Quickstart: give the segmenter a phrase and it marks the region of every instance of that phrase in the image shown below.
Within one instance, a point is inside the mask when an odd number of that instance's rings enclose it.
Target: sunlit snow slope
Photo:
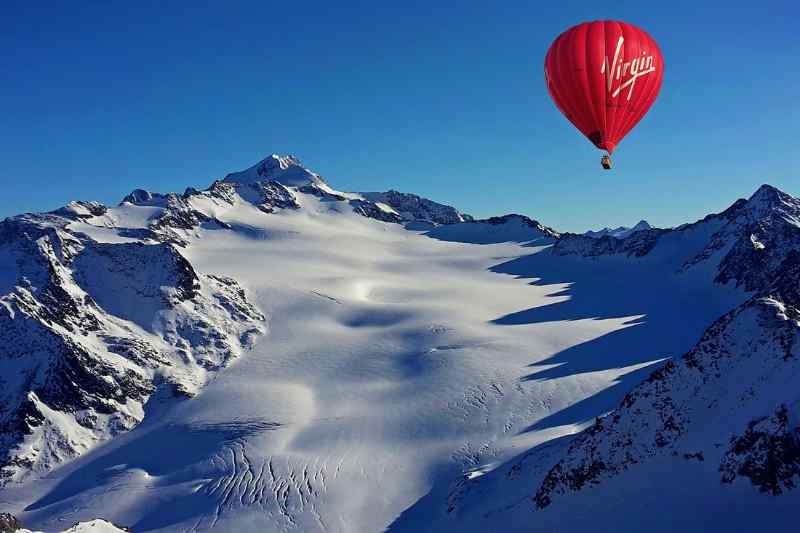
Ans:
[[[711,322],[748,298],[745,289],[713,282],[719,256],[687,269],[683,262],[699,253],[719,228],[712,223],[668,238],[646,257],[555,254],[543,233],[531,224],[515,224],[506,243],[495,221],[484,239],[474,221],[465,230],[413,231],[398,222],[410,220],[387,204],[372,204],[360,195],[337,193],[315,174],[306,184],[293,172],[291,181],[261,189],[258,181],[240,184],[232,174],[210,192],[171,199],[141,196],[95,217],[86,217],[70,227],[102,242],[168,238],[199,275],[235,279],[264,318],[264,334],[188,400],[149,403],[142,423],[45,476],[1,489],[0,505],[20,516],[27,527],[52,531],[65,523],[105,518],[136,531],[326,531],[331,532],[412,531],[424,526],[443,531],[456,521],[449,516],[470,495],[467,483],[531,449],[549,447],[553,455],[538,477],[555,463],[569,438],[618,405],[626,393],[667,360],[691,349]],[[503,488],[492,504],[524,500],[532,510],[535,485],[527,482],[518,494]],[[170,202],[179,204],[182,222],[159,234],[164,225],[151,223]],[[514,524],[522,530],[539,531],[535,520]],[[280,197],[280,208],[264,208],[267,198]],[[524,240],[528,226],[537,232]],[[275,168],[298,163],[287,159]]]

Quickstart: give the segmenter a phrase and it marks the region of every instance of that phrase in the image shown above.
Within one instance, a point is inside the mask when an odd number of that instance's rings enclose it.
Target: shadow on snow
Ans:
[[[682,261],[674,257],[607,257],[592,259],[575,256],[556,256],[546,249],[496,265],[490,271],[532,280],[530,284],[555,289],[548,296],[558,300],[548,304],[515,311],[492,320],[493,325],[513,327],[562,321],[567,329],[571,321],[616,319],[623,320],[619,329],[571,346],[529,366],[531,371],[521,381],[544,381],[638,365],[642,366],[619,377],[615,384],[538,420],[522,431],[532,431],[585,422],[612,410],[629,390],[642,381],[667,359],[681,355],[693,346],[711,322],[743,300],[744,295],[715,286],[708,270],[677,273]],[[403,512],[387,530],[393,532],[420,530],[432,516],[444,516],[448,497],[458,472],[445,478],[438,476],[431,491]],[[548,450],[546,459],[541,463],[549,468],[560,456],[552,454],[572,438],[568,436],[544,443],[505,464],[481,478],[480,484],[495,484],[507,474],[508,467],[525,457],[542,458],[540,451]],[[536,489],[535,477],[540,480],[548,468],[538,468],[532,479],[525,483],[525,492],[514,497],[520,502],[530,500]]]
[[[105,491],[120,490],[113,487],[114,477],[128,475],[133,470],[143,470],[153,481],[153,486],[166,487],[201,479],[208,474],[209,460],[226,445],[262,431],[276,429],[280,424],[260,422],[198,425],[194,426],[169,424],[148,430],[141,426],[128,434],[128,442],[78,467],[57,484],[52,490],[26,508],[26,512],[34,512],[52,505],[72,507],[69,500],[76,495],[101,488]],[[213,504],[212,498],[201,491],[160,499],[156,508],[149,511],[142,520],[129,526],[135,531],[145,531],[169,526],[199,515]]]
[[[565,322],[564,327],[569,328],[568,322],[582,320],[623,319],[622,327],[593,339],[574,345],[530,366],[532,371],[522,379],[528,381],[548,380],[639,365],[645,366],[621,376],[615,385],[534,423],[527,430],[535,430],[567,424],[583,422],[613,409],[628,390],[641,381],[665,360],[682,354],[693,346],[711,322],[733,307],[742,297],[719,289],[704,274],[678,273],[675,261],[646,258],[609,257],[590,259],[574,256],[557,256],[546,250],[493,266],[490,271],[532,279],[531,285],[556,287],[549,296],[559,301],[510,313],[494,319],[492,323],[502,326],[517,326],[553,322]]]

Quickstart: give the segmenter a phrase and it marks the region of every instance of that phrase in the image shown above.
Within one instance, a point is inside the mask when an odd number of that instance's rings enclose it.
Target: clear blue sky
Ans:
[[[480,216],[519,211],[563,231],[632,223],[643,217],[658,225],[674,225],[722,208],[766,182],[800,195],[800,72],[799,3],[795,1],[711,2],[292,2],[5,2],[0,20],[0,48],[3,52],[0,94],[0,216],[55,208],[74,198],[114,204],[133,188],[180,192],[187,186],[204,187],[225,173],[247,167],[268,153],[293,153],[341,190],[403,190],[427,196]],[[552,39],[577,22],[603,18],[623,19],[645,28],[659,43],[666,60],[665,82],[654,108],[616,150],[614,171],[604,172],[598,164],[600,152],[574,130],[550,102],[543,81],[543,57]]]

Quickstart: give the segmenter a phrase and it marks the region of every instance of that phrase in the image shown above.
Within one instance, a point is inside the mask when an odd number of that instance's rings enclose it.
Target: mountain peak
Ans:
[[[774,186],[767,184],[762,184],[751,196],[749,200],[754,200],[770,198],[779,198],[779,196],[785,194]]]
[[[607,236],[614,237],[620,239],[625,238],[637,232],[654,228],[645,220],[640,220],[637,224],[631,227],[622,226],[615,228],[606,227],[597,231],[588,231],[582,234],[592,238],[601,238]]]
[[[800,200],[768,184],[765,184],[760,186],[746,202],[746,209],[754,218],[762,218],[776,212],[784,216],[791,215],[793,219],[797,218],[798,213],[800,210]]]
[[[785,202],[785,200],[789,198],[789,195],[772,186],[767,184],[763,184],[752,194],[748,200],[749,205],[775,205],[780,202]]]
[[[286,186],[295,187],[310,185],[319,185],[325,183],[319,175],[307,169],[296,156],[290,155],[271,154],[254,165],[242,171],[229,174],[222,180],[227,182],[250,183],[265,181],[276,181]]]

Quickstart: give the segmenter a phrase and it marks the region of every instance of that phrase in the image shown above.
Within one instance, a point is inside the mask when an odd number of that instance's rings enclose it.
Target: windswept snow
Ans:
[[[444,241],[356,214],[347,204],[296,191],[302,209],[268,214],[244,202],[213,213],[224,226],[197,227],[182,252],[198,273],[223,274],[239,281],[267,318],[269,334],[190,401],[184,402],[40,481],[5,491],[26,523],[51,530],[65,513],[77,521],[104,515],[137,531],[221,528],[230,531],[381,531],[432,489],[446,506],[451,481],[466,472],[475,477],[523,450],[575,433],[615,406],[629,388],[665,359],[688,349],[708,324],[742,297],[737,291],[710,285],[707,272],[665,276],[659,267],[666,257],[634,264],[613,258],[594,262],[551,254],[547,246],[531,247],[513,243],[480,245]]]
[[[648,442],[641,441],[642,457],[620,451],[621,464],[631,457],[646,465],[640,474],[617,468],[599,481],[612,489],[587,495],[556,484],[558,501],[537,515],[531,499],[557,463],[578,469],[592,452],[590,433],[579,434],[613,409],[650,374],[695,346],[710,324],[735,307],[751,305],[751,292],[795,257],[795,199],[767,187],[721,214],[670,231],[644,228],[623,238],[564,235],[520,214],[475,221],[450,207],[405,193],[340,193],[290,156],[273,156],[202,191],[188,190],[182,195],[135,191],[117,208],[79,202],[36,224],[58,225],[64,245],[45,250],[56,271],[37,275],[63,276],[75,307],[86,301],[104,328],[118,327],[169,351],[163,361],[153,349],[142,396],[114,409],[133,409],[138,425],[44,476],[5,486],[0,503],[29,527],[51,531],[103,517],[134,531],[344,532],[449,530],[578,531],[592,525],[598,505],[607,530],[637,493],[635,514],[619,520],[625,532],[653,522],[642,513],[657,508],[660,485],[676,492],[693,481],[684,469],[662,479],[670,466]],[[72,416],[33,396],[26,398],[73,450],[90,439]],[[791,406],[757,422],[738,439],[773,446],[789,439]],[[160,379],[184,368],[188,376],[203,367],[190,399],[167,398],[158,388]],[[21,246],[0,255],[0,287],[27,296],[32,289],[18,286]],[[735,452],[725,455],[735,476],[744,464],[763,469],[769,462],[761,448]],[[670,499],[671,510],[684,530],[702,528],[704,519]],[[712,502],[715,518],[742,494],[741,482]],[[792,310],[774,301],[783,328],[796,327]],[[3,377],[25,369],[16,354],[3,361]],[[632,410],[622,427],[646,427],[647,415]],[[759,508],[786,514],[790,499]],[[17,326],[16,307],[6,308],[6,321]],[[708,474],[693,494],[710,489]],[[700,460],[690,446],[683,462]],[[690,386],[683,396],[698,396]]]

